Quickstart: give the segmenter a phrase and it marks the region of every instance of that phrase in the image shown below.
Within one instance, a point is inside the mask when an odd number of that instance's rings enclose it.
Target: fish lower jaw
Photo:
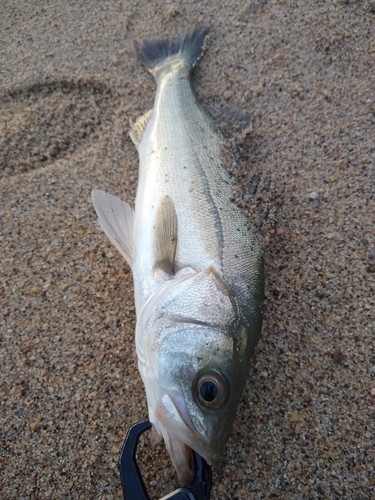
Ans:
[[[179,479],[184,486],[191,484],[195,476],[196,468],[193,450],[176,436],[173,432],[167,431],[167,434],[164,429],[163,435],[168,452]]]

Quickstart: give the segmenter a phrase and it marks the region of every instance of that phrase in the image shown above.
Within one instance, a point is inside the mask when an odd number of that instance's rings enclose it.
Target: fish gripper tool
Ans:
[[[136,461],[136,450],[140,435],[150,429],[152,424],[147,420],[133,425],[128,432],[119,459],[119,466],[124,500],[150,500],[147,490],[142,478],[141,472]],[[211,492],[212,482],[212,474],[210,465],[199,455],[194,452],[194,456],[196,464],[196,474],[191,484],[175,491],[161,498],[160,500],[209,500]]]

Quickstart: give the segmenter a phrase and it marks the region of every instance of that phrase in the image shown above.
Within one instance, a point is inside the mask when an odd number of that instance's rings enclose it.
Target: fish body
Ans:
[[[156,432],[163,437],[174,465],[182,481],[189,484],[194,474],[194,463],[191,450],[195,450],[210,463],[217,463],[222,456],[224,445],[230,433],[247,375],[250,361],[261,332],[264,285],[262,252],[255,229],[234,203],[231,181],[223,165],[221,150],[224,138],[217,124],[200,103],[193,88],[191,73],[192,66],[199,57],[208,29],[198,24],[177,40],[147,41],[136,44],[138,57],[156,78],[157,86],[154,108],[133,125],[131,136],[138,148],[140,167],[135,212],[124,202],[100,191],[93,191],[93,198],[101,226],[132,267],[134,282],[137,323],[135,335],[139,369],[145,386],[150,418]]]

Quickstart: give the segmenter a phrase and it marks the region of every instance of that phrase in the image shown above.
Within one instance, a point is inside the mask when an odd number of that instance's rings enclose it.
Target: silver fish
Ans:
[[[137,321],[135,338],[139,370],[143,380],[154,434],[163,436],[173,464],[182,482],[188,484],[194,476],[193,449],[211,463],[217,463],[222,457],[225,443],[229,436],[248,372],[250,360],[261,333],[264,286],[263,258],[255,229],[234,203],[230,178],[223,166],[222,151],[223,136],[216,122],[200,104],[192,85],[191,70],[200,55],[209,28],[197,24],[177,40],[144,41],[135,45],[138,57],[155,77],[157,88],[154,107],[133,125],[130,135],[138,149],[140,162],[139,181],[134,212],[124,201],[98,190],[93,190],[93,202],[102,228],[133,269]]]

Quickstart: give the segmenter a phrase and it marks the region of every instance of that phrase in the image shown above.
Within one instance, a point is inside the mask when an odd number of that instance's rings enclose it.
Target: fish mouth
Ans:
[[[190,484],[194,479],[196,468],[194,456],[194,451],[203,457],[210,464],[220,461],[221,456],[214,454],[212,448],[209,444],[196,430],[184,402],[179,394],[174,394],[169,391],[164,394],[155,410],[154,417],[158,420],[157,427],[163,437],[172,462],[177,472],[179,479],[186,485]]]
[[[180,439],[173,431],[161,424],[160,426],[163,437],[173,465],[176,470],[179,479],[185,487],[191,484],[195,476],[196,468],[193,450]]]

